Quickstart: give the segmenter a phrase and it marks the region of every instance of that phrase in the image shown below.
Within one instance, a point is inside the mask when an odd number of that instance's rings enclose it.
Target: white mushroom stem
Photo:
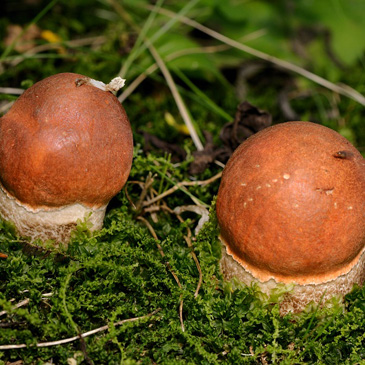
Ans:
[[[109,82],[111,83],[106,84],[101,81],[96,80],[89,78],[82,79],[77,81],[77,85],[88,84],[93,86],[103,91],[117,92],[118,91],[125,85],[126,80],[121,78],[122,77],[116,77]]]
[[[79,203],[72,204],[68,206],[43,209],[33,209],[23,204],[6,192],[4,188],[0,188],[0,214],[3,219],[13,222],[17,228],[17,231],[21,236],[28,237],[33,241],[37,239],[46,240],[51,239],[57,242],[68,242],[72,231],[76,228],[77,221],[82,221],[86,219],[90,224],[90,231],[98,230],[102,228],[104,218],[106,209],[106,205],[96,208],[87,207]]]
[[[280,314],[284,315],[290,312],[300,312],[311,302],[324,304],[327,300],[336,295],[341,298],[353,289],[354,284],[362,285],[365,280],[365,248],[362,252],[357,262],[350,271],[331,280],[316,284],[301,285],[294,283],[288,283],[286,284],[278,282],[273,278],[265,282],[261,282],[248,271],[231,256],[222,245],[222,258],[220,264],[223,273],[226,280],[231,280],[234,276],[242,282],[249,286],[255,283],[263,293],[270,295],[274,289],[281,287],[287,289],[288,293],[284,296],[280,306]]]

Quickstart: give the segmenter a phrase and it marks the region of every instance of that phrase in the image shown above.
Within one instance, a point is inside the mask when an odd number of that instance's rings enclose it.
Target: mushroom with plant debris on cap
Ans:
[[[269,293],[280,284],[295,284],[292,292],[286,296],[281,304],[281,312],[300,311],[311,301],[320,302],[338,294],[345,294],[352,290],[354,283],[362,285],[365,279],[365,160],[357,150],[342,136],[329,128],[309,122],[289,122],[270,127],[249,138],[238,147],[225,167],[217,198],[216,211],[220,229],[220,238],[224,245],[221,267],[227,280],[235,276],[246,284],[257,283],[263,292]]]
[[[133,148],[132,131],[125,111],[112,92],[118,90],[124,83],[123,79],[117,78],[107,85],[79,74],[61,73],[49,77],[37,83],[23,93],[8,112],[0,120],[0,213],[2,218],[13,222],[21,236],[28,236],[33,240],[39,238],[43,240],[52,239],[58,242],[67,242],[78,221],[86,218],[92,223],[92,230],[101,229],[107,204],[121,189],[128,178],[132,162]]]

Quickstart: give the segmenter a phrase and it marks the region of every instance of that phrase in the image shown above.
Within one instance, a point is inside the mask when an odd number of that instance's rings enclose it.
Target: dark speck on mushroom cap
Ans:
[[[217,200],[217,216],[221,231],[221,239],[227,246],[227,252],[255,276],[263,280],[267,280],[273,277],[284,282],[320,282],[349,271],[359,257],[365,246],[365,169],[363,157],[347,140],[331,129],[310,122],[289,122],[270,127],[251,137],[237,149],[227,164],[223,174]]]

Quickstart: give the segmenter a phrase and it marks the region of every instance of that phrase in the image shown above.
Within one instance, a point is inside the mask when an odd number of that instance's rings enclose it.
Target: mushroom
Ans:
[[[88,219],[92,225],[92,230],[101,229],[108,201],[119,192],[127,180],[131,168],[133,152],[133,140],[131,128],[126,113],[116,97],[111,93],[124,85],[124,80],[120,78],[113,79],[108,85],[78,74],[68,73],[61,73],[49,77],[37,83],[23,93],[8,112],[0,120],[0,214],[2,218],[13,222],[20,235],[43,240],[51,239],[57,242],[68,242],[72,231],[79,220]]]
[[[216,203],[216,210],[220,231],[220,239],[223,244],[221,267],[226,279],[236,277],[248,285],[255,282],[263,292],[269,294],[281,284],[293,284],[291,293],[285,295],[281,305],[281,313],[302,311],[309,302],[321,303],[333,296],[346,294],[352,290],[354,284],[362,285],[365,279],[365,159],[344,137],[329,128],[309,122],[287,122],[264,129],[248,139],[237,148],[224,169]]]

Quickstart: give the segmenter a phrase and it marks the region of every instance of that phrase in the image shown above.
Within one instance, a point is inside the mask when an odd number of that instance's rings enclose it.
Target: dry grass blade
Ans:
[[[2,114],[6,112],[11,108],[14,103],[14,101],[10,101],[12,102],[5,103],[4,105],[0,106],[0,114]]]
[[[203,145],[195,129],[190,116],[186,107],[178,91],[175,83],[169,71],[164,62],[158,53],[150,40],[146,37],[144,33],[148,29],[149,25],[147,23],[146,29],[142,30],[137,27],[129,17],[124,10],[122,6],[113,0],[112,3],[115,8],[121,17],[126,20],[135,28],[139,31],[139,39],[143,40],[144,44],[149,50],[152,56],[155,60],[157,64],[164,76],[174,98],[181,115],[189,131],[191,137],[195,146],[199,150],[203,150]],[[159,12],[160,8],[160,2],[154,6],[155,12]],[[184,8],[187,9],[196,3],[192,1]],[[158,35],[153,36],[158,39],[159,35]],[[159,32],[162,34],[162,27]],[[121,70],[124,71],[124,68]]]
[[[203,278],[201,267],[198,259],[194,251],[193,250],[193,246],[191,242],[191,238],[188,236],[184,236],[185,239],[188,246],[188,247],[192,249],[191,254],[196,265],[199,275],[198,283],[194,294],[194,298],[197,298],[199,294],[200,289],[202,284]]]
[[[180,113],[189,131],[190,135],[197,150],[203,150],[204,148],[202,143],[196,131],[190,116],[183,100],[169,71],[164,62],[158,53],[155,48],[148,39],[144,39],[150,52],[160,69],[163,74],[172,94],[174,98]]]
[[[34,345],[19,344],[5,345],[0,345],[0,350],[5,350],[18,349],[35,346],[38,347],[47,347],[60,345],[78,340],[89,336],[109,329],[109,324],[101,327],[81,334],[73,337],[55,341],[48,342],[38,343]],[[123,320],[117,322],[113,324],[115,328],[116,327],[124,324],[129,322],[133,322],[148,318],[154,315],[162,309],[160,307],[154,311],[144,316],[136,317]]]
[[[23,306],[25,306],[29,303],[30,299],[28,298],[26,298],[15,305],[14,308],[19,308]],[[0,316],[4,315],[8,313],[6,310],[4,310],[0,312]]]
[[[148,10],[156,11],[171,18],[178,18],[178,20],[224,43],[240,50],[253,56],[269,62],[288,70],[296,73],[328,89],[352,99],[365,106],[365,97],[354,89],[347,85],[337,85],[299,66],[257,50],[241,43],[225,36],[224,35],[209,28],[191,19],[168,10],[161,8],[157,10],[153,7],[147,5]]]
[[[222,176],[222,172],[219,172],[219,173],[210,178],[206,180],[198,181],[186,181],[180,182],[175,185],[171,188],[167,190],[159,195],[149,200],[143,202],[143,207],[146,207],[151,205],[157,202],[185,186],[207,185],[214,181],[218,179]],[[202,205],[198,204],[196,205],[200,206]]]
[[[225,44],[215,46],[197,47],[188,49],[180,50],[169,55],[164,58],[168,62],[184,56],[195,54],[199,54],[203,53],[205,54],[212,53],[216,53],[225,51],[231,48],[230,46]],[[130,83],[128,87],[124,88],[122,94],[117,99],[122,103],[126,100],[141,83],[150,75],[160,68],[159,67],[156,62],[150,66]],[[257,38],[266,33],[263,29],[250,34],[246,36],[241,39],[242,42]]]
[[[134,210],[137,210],[136,206],[130,197],[128,192],[127,185],[126,183],[126,185],[123,189],[123,190],[128,201]]]
[[[139,212],[142,206],[147,194],[149,189],[152,185],[154,180],[152,176],[151,172],[150,172],[147,177],[139,199],[136,205],[136,211]]]
[[[93,48],[98,48],[106,42],[106,36],[99,36],[95,37],[91,37],[61,42],[57,42],[44,44],[37,46],[10,60],[9,59],[9,63],[13,68],[25,60],[33,57],[40,53],[54,50],[58,50],[62,47],[68,47],[70,48],[86,46],[90,45],[92,49]]]
[[[19,88],[5,87],[0,87],[0,93],[3,94],[20,95],[24,92],[24,89]]]

